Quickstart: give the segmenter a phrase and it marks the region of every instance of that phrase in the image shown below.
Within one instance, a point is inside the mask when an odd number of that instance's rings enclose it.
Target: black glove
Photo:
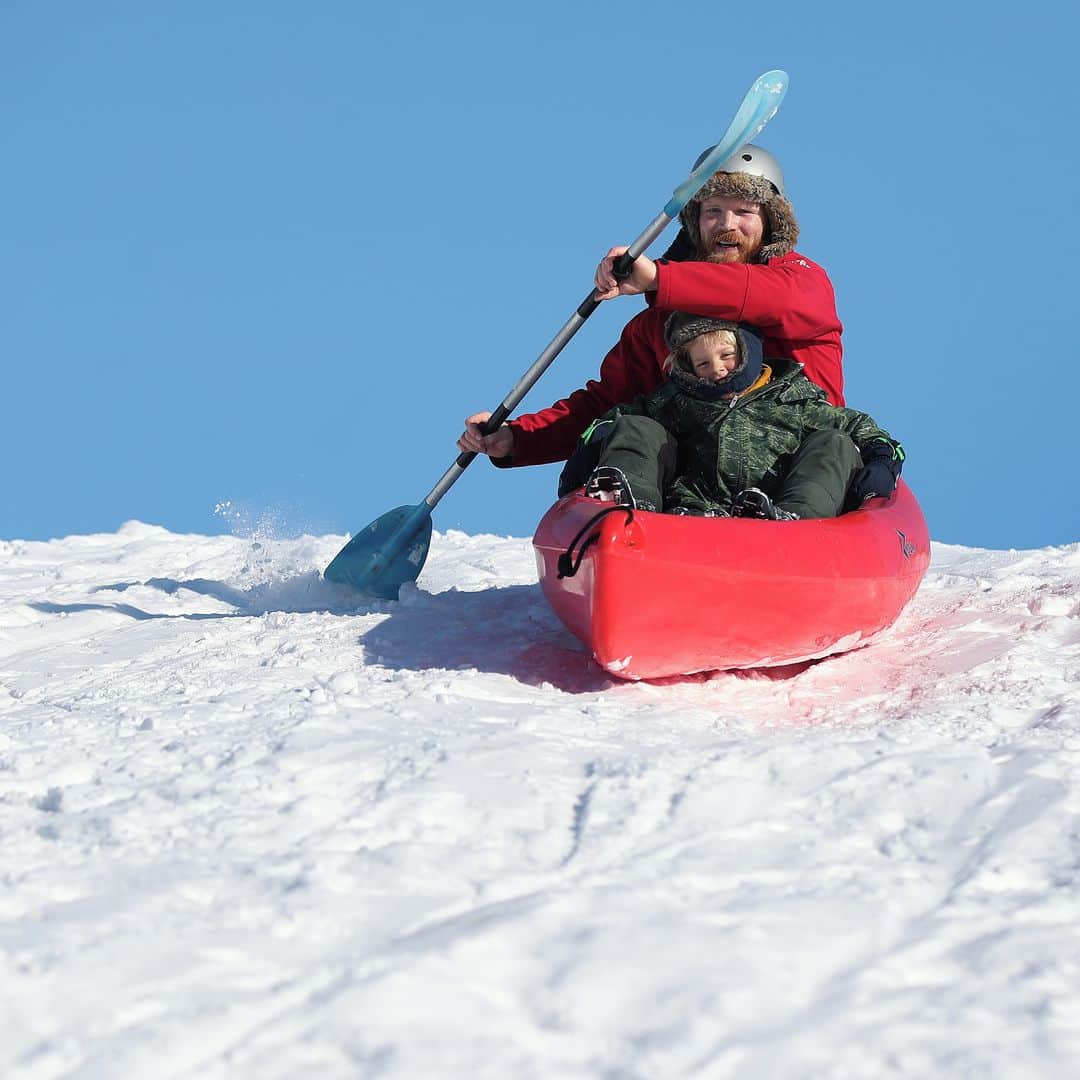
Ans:
[[[894,492],[904,459],[902,446],[878,439],[861,449],[864,465],[855,475],[849,487],[844,506],[845,512],[858,509],[871,497],[887,498]]]

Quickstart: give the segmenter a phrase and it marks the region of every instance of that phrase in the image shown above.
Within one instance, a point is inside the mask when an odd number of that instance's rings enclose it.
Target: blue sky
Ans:
[[[3,132],[0,356],[4,374],[0,538],[39,538],[115,529],[131,517],[194,533],[258,526],[281,534],[355,530],[394,505],[419,501],[451,462],[464,415],[497,404],[588,292],[596,262],[610,244],[630,242],[662,207],[701,149],[718,138],[754,77],[773,67],[789,72],[790,92],[760,142],[780,157],[803,232],[798,248],[830,271],[844,324],[847,397],[906,443],[907,475],[937,540],[989,548],[1038,547],[1080,540],[1074,414],[1080,382],[1074,324],[1078,248],[1076,16],[1042,1],[955,15],[944,5],[769,4],[765,10],[689,2],[672,11],[653,4],[217,3],[7,3],[0,4],[0,128]],[[435,511],[435,527],[528,536],[553,497],[557,467],[501,472],[478,460]],[[538,409],[589,379],[640,300],[603,304],[524,402]]]

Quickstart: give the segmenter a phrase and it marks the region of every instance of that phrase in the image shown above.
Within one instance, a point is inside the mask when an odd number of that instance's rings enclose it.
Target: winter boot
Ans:
[[[755,518],[776,521],[792,521],[799,520],[799,515],[786,510],[775,504],[766,493],[757,488],[752,487],[743,490],[736,495],[732,503],[732,517]]]
[[[727,511],[719,507],[704,510],[682,506],[676,506],[671,509],[664,512],[674,515],[713,518],[726,518],[731,516]]]
[[[654,509],[650,506],[640,505],[635,499],[628,480],[622,470],[613,466],[597,466],[588,478],[585,485],[585,493],[588,497],[606,502],[610,502],[633,509]]]

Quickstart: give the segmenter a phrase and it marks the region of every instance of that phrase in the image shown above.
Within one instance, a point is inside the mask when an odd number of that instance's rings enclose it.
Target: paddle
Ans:
[[[353,536],[323,572],[327,580],[346,585],[381,598],[396,599],[401,585],[417,579],[426,559],[432,530],[431,512],[476,456],[475,452],[462,452],[420,504],[400,506],[386,513]],[[676,190],[664,208],[614,264],[615,277],[627,277],[633,263],[675,218],[722,162],[759,133],[776,112],[787,90],[787,74],[775,69],[760,76],[747,93],[724,136]],[[483,433],[488,435],[499,428],[598,305],[597,290],[593,289],[483,426]]]

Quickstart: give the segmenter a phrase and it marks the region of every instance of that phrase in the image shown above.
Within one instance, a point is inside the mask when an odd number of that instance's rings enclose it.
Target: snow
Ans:
[[[1004,552],[934,544],[931,573],[896,627],[859,650],[815,664],[631,685],[600,672],[543,603],[529,540],[436,532],[427,568],[399,602],[362,606],[318,574],[346,538],[250,539],[184,535],[132,521],[113,534],[0,544],[0,1071],[6,1077],[113,1076],[632,1077],[1063,1077],[1080,1071],[1080,546]]]

